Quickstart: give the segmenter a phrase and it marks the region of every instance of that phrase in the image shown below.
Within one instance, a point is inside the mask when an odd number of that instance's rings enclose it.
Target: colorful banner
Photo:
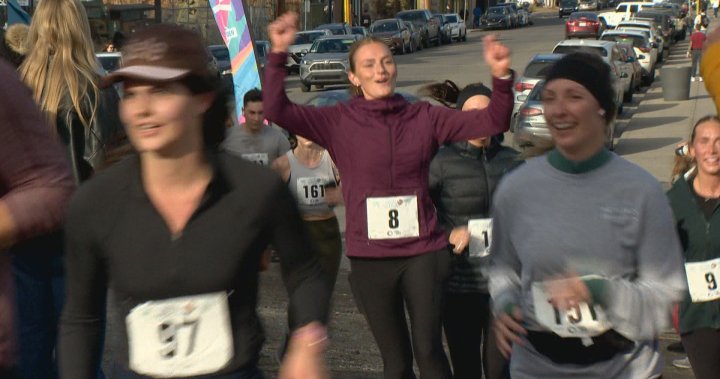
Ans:
[[[240,125],[243,95],[251,89],[261,87],[259,72],[253,45],[250,34],[249,21],[245,13],[245,8],[243,0],[209,0],[217,24],[224,41],[229,50],[234,86],[236,113]]]

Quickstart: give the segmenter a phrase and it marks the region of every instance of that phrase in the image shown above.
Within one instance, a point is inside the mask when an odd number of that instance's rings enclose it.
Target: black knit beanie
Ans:
[[[610,73],[610,67],[598,56],[594,54],[584,53],[573,53],[565,56],[556,62],[549,70],[546,79],[546,83],[556,79],[567,79],[579,83],[589,91],[597,100],[600,106],[605,112],[605,119],[609,123],[615,115],[617,105],[614,100],[615,94]]]
[[[470,97],[478,95],[483,95],[491,98],[492,93],[491,89],[481,83],[471,84],[462,89],[458,95],[456,103],[456,109],[461,110],[464,104]]]

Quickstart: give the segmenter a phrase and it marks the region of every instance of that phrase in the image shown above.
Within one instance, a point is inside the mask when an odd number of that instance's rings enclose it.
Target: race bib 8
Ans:
[[[469,245],[469,257],[484,257],[490,255],[490,248],[492,241],[492,218],[486,218],[484,219],[477,219],[469,220],[468,224],[468,228],[471,237]]]
[[[549,301],[549,296],[546,291],[542,282],[536,282],[532,284],[532,294],[536,320],[542,326],[550,330],[554,333],[562,337],[566,337],[587,338],[597,336],[609,330],[612,326],[602,308],[596,304],[590,305],[586,303],[579,303],[570,309],[564,311],[556,309]]]
[[[372,240],[379,239],[391,239],[415,237],[419,237],[418,204],[416,195],[411,196],[377,197],[366,199],[367,217],[368,238]]]
[[[246,160],[260,165],[263,166],[267,166],[269,163],[268,153],[250,153],[248,154],[242,154],[241,157]]]
[[[693,302],[703,302],[716,300],[720,298],[720,290],[718,287],[718,280],[720,280],[720,258],[701,262],[694,262],[685,264],[686,273],[690,296]]]
[[[153,377],[163,378],[193,376],[215,373],[225,367],[234,355],[233,339],[229,316],[227,297],[225,291],[208,294],[191,296],[147,302],[134,307],[126,317],[129,351],[129,367],[136,373]]]
[[[312,177],[303,177],[297,179],[297,198],[299,203],[303,205],[316,205],[325,203],[325,182],[322,178]]]

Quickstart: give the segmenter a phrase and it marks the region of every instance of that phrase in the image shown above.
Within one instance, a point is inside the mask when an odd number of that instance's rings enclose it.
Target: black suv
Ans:
[[[429,47],[431,40],[438,46],[441,42],[440,25],[429,10],[425,9],[418,10],[409,10],[398,12],[395,17],[408,22],[412,23],[421,30],[421,38],[423,47]]]

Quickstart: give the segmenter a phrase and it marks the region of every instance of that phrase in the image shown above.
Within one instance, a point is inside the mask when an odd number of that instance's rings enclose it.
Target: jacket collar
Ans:
[[[355,97],[349,100],[353,107],[359,108],[366,112],[383,114],[394,113],[409,105],[408,101],[400,94],[395,94],[388,98],[373,100],[367,100],[361,96]]]
[[[485,147],[478,147],[466,141],[457,142],[450,145],[450,147],[456,150],[460,155],[465,157],[479,159],[484,155],[489,160],[493,158],[499,152],[500,148],[500,144],[496,142],[494,138],[491,138],[491,142],[489,146]]]

